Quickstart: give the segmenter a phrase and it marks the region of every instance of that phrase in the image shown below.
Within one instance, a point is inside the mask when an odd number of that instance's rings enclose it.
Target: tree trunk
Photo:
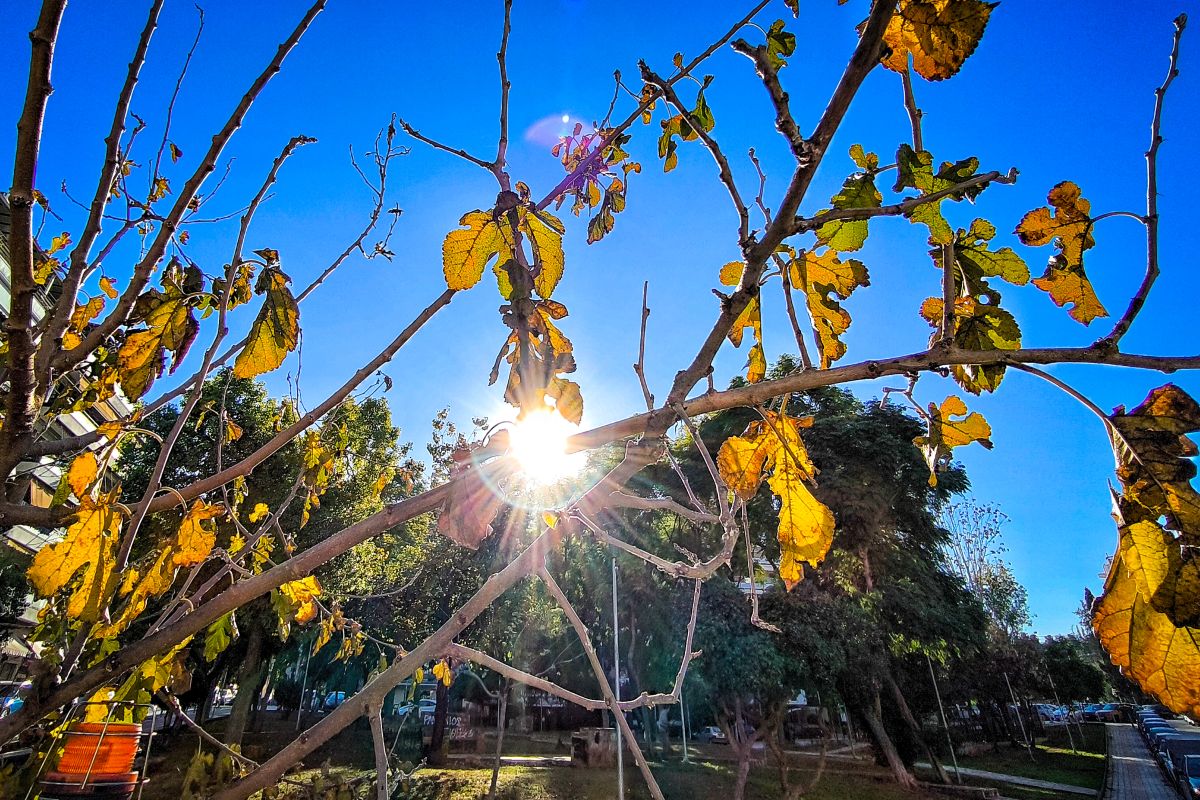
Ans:
[[[732,712],[722,704],[721,713],[718,717],[718,722],[737,758],[737,769],[733,800],[744,800],[746,786],[753,756],[753,745],[759,737],[758,732],[743,738],[744,733],[748,727],[744,722],[743,706],[740,698],[736,698]]]
[[[445,737],[447,721],[449,696],[448,687],[439,679],[436,688],[436,703],[433,728],[427,758],[431,766],[440,766],[446,764],[448,751],[448,743]]]
[[[500,688],[500,692],[497,721],[497,739],[495,755],[489,790],[487,796],[489,800],[495,800],[498,778],[498,773],[500,769],[505,731],[505,726],[507,707],[510,685],[510,681],[506,678]]]
[[[251,705],[257,697],[258,685],[263,673],[261,659],[263,640],[262,628],[254,624],[247,635],[246,650],[237,672],[238,688],[226,725],[224,741],[228,745],[241,745]]]
[[[750,749],[747,747],[744,754],[739,751],[738,758],[738,764],[734,791],[733,800],[744,800],[745,794],[745,789],[751,765],[750,756]]]
[[[884,727],[880,707],[880,696],[876,690],[873,707],[862,707],[861,713],[875,743],[879,748],[898,783],[907,788],[915,789],[917,785],[915,777],[909,772]]]
[[[909,727],[914,737],[920,745],[925,753],[928,761],[935,771],[938,781],[944,784],[951,784],[950,777],[932,749],[927,743],[917,722],[896,680],[890,671],[885,672],[884,678],[889,687],[901,716]]]

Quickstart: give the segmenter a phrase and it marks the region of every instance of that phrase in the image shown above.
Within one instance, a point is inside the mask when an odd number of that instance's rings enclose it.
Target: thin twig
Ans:
[[[499,137],[496,157],[491,168],[503,190],[511,190],[508,176],[505,171],[507,150],[509,135],[509,102],[511,83],[508,78],[506,59],[508,42],[511,31],[511,22],[512,0],[504,0],[504,11],[502,41],[497,56],[501,87],[501,97],[499,127]]]
[[[1178,60],[1181,38],[1187,22],[1187,14],[1181,14],[1174,19],[1175,30],[1167,75],[1163,83],[1155,92],[1155,103],[1151,126],[1151,143],[1145,155],[1147,166],[1147,203],[1144,221],[1147,238],[1147,267],[1145,276],[1124,314],[1109,333],[1096,343],[1109,348],[1115,349],[1141,310],[1159,274],[1158,208],[1157,153],[1162,142],[1161,129],[1161,118],[1166,92],[1178,73]]]
[[[644,365],[647,322],[650,312],[648,305],[648,281],[644,281],[639,343],[638,359],[633,368],[638,377],[640,385],[642,389],[647,410],[654,409],[654,397],[649,388],[645,375]]]
[[[790,99],[779,79],[778,70],[771,62],[765,45],[752,46],[740,39],[733,42],[731,46],[736,51],[748,57],[754,62],[756,70],[768,93],[775,111],[775,120],[776,128],[786,139],[798,165],[806,164],[810,156],[811,146],[804,138],[790,110]]]
[[[957,295],[957,283],[955,279],[955,272],[957,265],[953,241],[941,246],[942,278],[942,311],[937,346],[942,347],[949,346],[953,341],[955,333],[954,314]]]
[[[600,663],[590,639],[589,631],[562,590],[543,564],[538,571],[538,575],[569,620],[584,648],[607,705],[612,711],[617,725],[622,732],[625,743],[640,770],[652,797],[656,800],[665,800],[623,712],[617,706],[617,702],[607,674]]]
[[[913,148],[919,152],[924,150],[922,132],[922,125],[923,113],[917,106],[913,90],[910,70],[907,65],[900,74],[903,88],[904,104],[908,114],[912,130]]]
[[[631,495],[620,492],[614,492],[611,496],[611,505],[615,507],[631,508],[646,510],[660,510],[669,511],[699,524],[714,524],[720,521],[718,516],[709,513],[695,511],[684,506],[669,497],[655,498],[645,498]]]
[[[789,229],[791,234],[800,233],[816,229],[830,222],[837,221],[864,220],[882,216],[894,216],[907,214],[919,206],[990,183],[1010,184],[1015,183],[1019,172],[1012,167],[1007,174],[994,171],[975,176],[951,187],[935,192],[907,199],[899,203],[879,207],[855,209],[832,209],[818,214],[810,218],[796,217]]]
[[[718,167],[718,175],[721,182],[726,188],[739,219],[738,232],[738,243],[744,247],[750,242],[749,219],[749,211],[739,192],[727,158],[712,135],[701,126],[689,121],[690,128],[698,137],[712,156]],[[684,105],[671,84],[652,71],[644,62],[639,62],[642,78],[648,85],[657,88],[667,102],[686,120],[691,120],[689,109]]]
[[[398,119],[399,126],[410,136],[438,150],[450,153],[491,172],[494,165],[472,155],[464,150],[443,144],[422,134],[402,119]]]
[[[232,759],[253,770],[259,766],[258,762],[248,758],[219,740],[206,730],[198,723],[190,718],[181,707],[177,698],[169,690],[163,689],[158,692],[157,696],[169,705],[180,720],[204,741],[229,755]]]

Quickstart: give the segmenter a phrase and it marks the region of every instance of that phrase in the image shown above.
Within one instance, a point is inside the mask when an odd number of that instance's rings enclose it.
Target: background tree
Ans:
[[[575,438],[574,447],[625,443],[621,458],[601,480],[533,524],[538,532],[431,633],[375,675],[359,694],[221,793],[222,800],[249,797],[364,713],[371,720],[380,800],[390,788],[379,710],[388,694],[418,669],[464,653],[456,639],[509,589],[533,578],[557,604],[584,647],[601,696],[589,698],[554,689],[590,709],[614,703],[612,687],[586,627],[546,559],[565,539],[592,536],[678,579],[701,581],[728,564],[746,527],[743,511],[765,481],[773,497],[779,578],[790,587],[820,565],[835,536],[835,515],[812,489],[818,472],[804,445],[807,419],[773,398],[864,379],[910,375],[909,397],[923,375],[946,375],[969,395],[997,391],[1010,368],[1031,373],[1086,403],[1109,426],[1118,460],[1120,547],[1093,622],[1104,648],[1142,685],[1162,686],[1161,674],[1196,669],[1195,495],[1189,434],[1200,429],[1200,407],[1172,383],[1152,391],[1143,405],[1109,415],[1041,366],[1069,363],[1174,371],[1200,367],[1197,355],[1139,355],[1121,349],[1160,275],[1158,160],[1164,98],[1175,75],[1185,17],[1177,18],[1169,74],[1154,97],[1144,213],[1118,209],[1096,213],[1081,187],[1065,179],[1015,225],[1021,243],[1055,250],[1036,287],[1085,326],[1109,314],[1083,265],[1108,217],[1132,217],[1147,230],[1146,272],[1116,322],[1090,346],[1030,347],[1002,292],[1031,281],[1028,266],[1012,249],[993,244],[997,226],[982,218],[951,225],[958,204],[1018,178],[1014,168],[985,169],[974,156],[943,162],[927,149],[912,73],[932,82],[953,78],[981,41],[994,7],[979,0],[873,0],[840,77],[809,114],[788,63],[798,44],[784,20],[759,26],[764,0],[693,58],[679,53],[666,77],[644,60],[633,88],[619,81],[607,114],[588,132],[581,125],[554,149],[567,173],[540,197],[509,165],[511,3],[504,2],[498,54],[500,89],[495,149],[482,156],[430,138],[402,120],[387,124],[359,169],[372,196],[364,225],[306,287],[295,292],[276,241],[250,225],[287,160],[309,137],[290,138],[226,231],[229,257],[210,273],[190,255],[191,228],[201,220],[224,149],[326,3],[314,0],[225,117],[191,157],[172,139],[173,97],[149,136],[130,106],[164,3],[152,2],[116,99],[94,188],[66,222],[40,234],[48,203],[36,180],[63,0],[45,0],[32,32],[30,66],[14,149],[10,231],[11,291],[3,331],[6,363],[0,471],[7,483],[0,522],[64,528],[64,541],[39,551],[28,575],[47,605],[39,635],[48,645],[37,665],[35,689],[20,711],[0,721],[0,741],[96,691],[141,697],[178,668],[184,647],[231,612],[273,592],[281,625],[338,625],[311,573],[361,542],[439,509],[438,531],[461,546],[480,547],[502,507],[515,505],[520,433],[551,414],[579,424],[586,389],[570,378],[577,366],[568,310],[556,292],[566,273],[565,225],[550,206],[590,212],[585,235],[592,244],[611,234],[626,206],[627,182],[643,171],[630,142],[653,137],[666,172],[700,149],[713,159],[732,211],[729,243],[737,259],[705,273],[718,288],[714,321],[658,400],[643,382],[647,411]],[[493,383],[505,373],[504,395],[523,423],[456,455],[447,482],[394,503],[256,573],[250,537],[240,557],[216,546],[218,521],[240,519],[234,486],[294,441],[301,445],[294,484],[307,511],[348,464],[337,409],[457,295],[479,283],[490,266],[501,300]],[[480,169],[497,186],[441,240],[446,287],[351,377],[246,457],[178,487],[163,482],[173,449],[200,413],[206,380],[230,360],[235,377],[250,378],[278,369],[300,344],[299,305],[353,254],[388,257],[386,183],[399,132]],[[920,315],[932,332],[929,344],[844,365],[850,314],[842,305],[870,278],[855,256],[870,234],[900,215],[925,230],[934,268]],[[770,193],[759,161],[739,185],[716,120],[733,111],[709,102],[700,67],[727,44],[748,60],[771,104],[764,122],[780,134],[790,162]],[[868,75],[880,68],[897,73],[911,133],[883,158],[858,143],[848,151],[855,168],[822,212],[804,211],[833,141]],[[736,407],[754,408],[757,419],[704,460],[715,504],[624,491],[643,468],[666,458],[668,430],[699,415]],[[720,547],[669,562],[607,533],[594,522],[601,509],[660,507],[720,530]],[[931,402],[914,402],[931,488],[942,485],[955,447],[990,444],[990,425],[959,396],[937,388]],[[136,434],[137,421],[179,398],[182,406],[132,507],[101,474],[117,441]],[[846,550],[854,590],[869,596],[882,581],[889,528],[913,535],[882,493],[842,526],[855,545]],[[762,299],[778,293],[797,342],[802,369],[767,381]],[[140,409],[81,435],[49,438],[59,416],[92,409],[119,390]],[[65,472],[58,503],[44,509],[29,502],[20,488],[19,465],[41,459],[56,460]],[[748,342],[747,385],[722,392],[703,391],[723,341]],[[132,629],[142,603],[156,598],[179,610],[146,636]],[[1200,708],[1196,687],[1171,685],[1157,692],[1173,708]],[[654,798],[662,796],[623,715],[615,716]],[[231,344],[229,317],[245,304],[257,308],[245,339]],[[670,692],[623,701],[621,710],[676,702],[683,671]],[[173,508],[181,519],[167,538],[150,533],[153,515]],[[178,574],[211,569],[222,578],[194,587]],[[277,508],[250,531],[256,545],[279,520]],[[192,374],[169,387],[153,385],[187,363]],[[497,660],[496,671],[528,683],[534,678]],[[159,544],[150,564],[134,563],[139,547]],[[35,301],[45,286],[57,297],[42,312]],[[662,133],[639,133],[657,115]],[[1167,569],[1146,571],[1144,553]],[[855,702],[874,707],[869,690]]]

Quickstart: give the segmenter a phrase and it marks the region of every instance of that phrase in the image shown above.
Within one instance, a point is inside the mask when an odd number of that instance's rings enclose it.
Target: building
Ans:
[[[44,438],[54,439],[94,432],[100,424],[129,416],[133,407],[119,394],[88,410],[62,414],[56,418],[43,433]],[[0,544],[6,557],[0,560],[0,569],[19,569],[40,549],[61,539],[62,531],[39,529],[24,524],[0,530]],[[21,499],[40,507],[48,507],[63,474],[60,467],[52,458],[44,458],[37,462],[21,462],[14,473],[17,483],[13,490],[24,495]],[[31,595],[25,610],[16,620],[2,620],[10,634],[0,647],[0,681],[22,673],[26,660],[33,655],[33,648],[24,638],[35,622],[37,605]],[[6,194],[0,193],[0,321],[6,318],[11,298],[11,268],[9,258],[8,236],[10,228],[10,208]],[[38,320],[45,317],[59,297],[57,282],[52,279],[35,297],[34,313]],[[0,363],[0,385],[3,380],[3,365]]]

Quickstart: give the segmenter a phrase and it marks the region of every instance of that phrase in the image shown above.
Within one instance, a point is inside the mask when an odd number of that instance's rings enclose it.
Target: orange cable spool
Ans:
[[[107,776],[130,773],[138,748],[141,735],[141,726],[137,724],[93,722],[80,722],[66,732],[64,750],[57,768],[57,773],[81,776],[91,773],[90,783],[98,774]]]

